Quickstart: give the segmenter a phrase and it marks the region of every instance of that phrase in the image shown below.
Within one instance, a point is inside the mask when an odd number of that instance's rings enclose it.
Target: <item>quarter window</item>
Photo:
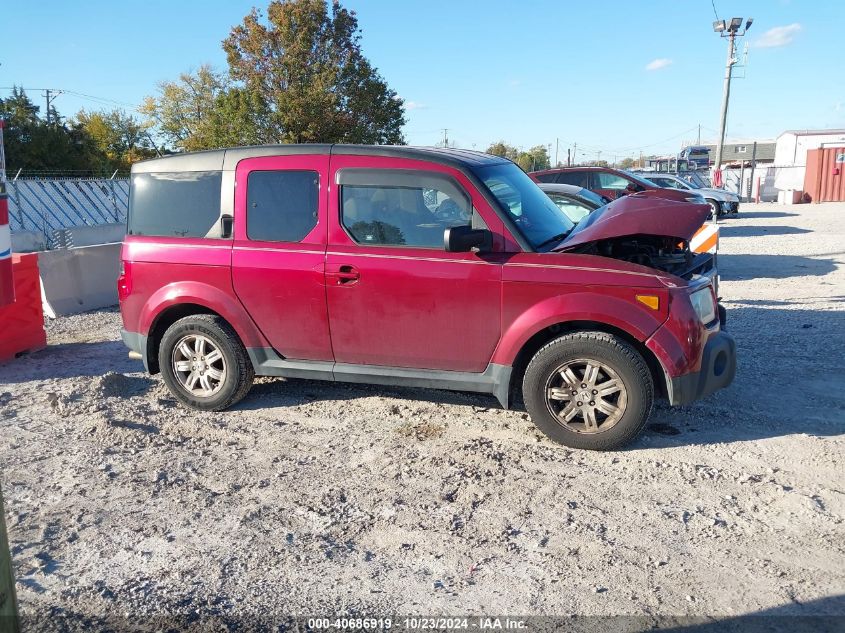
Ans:
[[[444,248],[444,232],[446,228],[473,224],[473,211],[469,198],[461,187],[449,177],[437,174],[400,170],[366,170],[350,169],[339,172],[342,224],[355,242],[366,245],[405,246],[423,248]]]
[[[275,170],[277,171],[254,171],[249,173],[247,184],[247,236],[252,240],[286,242],[299,242],[316,226],[318,217],[318,201],[319,181],[318,172],[312,171]]]
[[[599,189],[622,190],[626,189],[630,182],[624,178],[608,172],[598,172],[594,174],[597,184],[595,188]]]
[[[128,224],[127,230],[130,235],[155,236],[159,237],[220,238],[221,186],[221,171],[205,172],[140,173],[132,176]]]

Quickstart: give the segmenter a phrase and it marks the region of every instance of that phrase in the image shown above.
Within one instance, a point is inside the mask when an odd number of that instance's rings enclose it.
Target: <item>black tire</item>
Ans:
[[[206,411],[220,411],[228,408],[245,397],[252,385],[254,378],[254,368],[245,348],[232,327],[219,316],[207,314],[199,314],[182,318],[171,325],[166,331],[159,345],[158,356],[160,371],[169,390],[181,403],[191,408]],[[216,392],[208,397],[196,396],[180,383],[176,375],[172,360],[175,346],[187,336],[201,335],[209,339],[221,352],[225,362],[225,376]]]
[[[711,214],[710,218],[715,218],[720,217],[723,215],[720,204],[716,201],[712,199],[705,199],[706,203],[710,206],[711,210]]]
[[[626,342],[611,334],[585,331],[569,334],[553,340],[538,351],[527,366],[523,381],[523,397],[526,408],[535,424],[552,440],[576,449],[599,450],[615,450],[623,447],[637,437],[648,420],[654,400],[654,386],[651,374],[641,354]],[[549,383],[559,375],[559,370],[568,362],[573,362],[577,359],[595,360],[615,372],[625,387],[626,399],[621,416],[609,429],[590,432],[580,432],[562,421],[552,412],[547,393]]]

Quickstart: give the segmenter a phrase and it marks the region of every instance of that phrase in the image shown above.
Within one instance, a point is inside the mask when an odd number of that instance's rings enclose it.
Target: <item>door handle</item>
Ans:
[[[341,265],[335,270],[325,272],[327,278],[334,280],[335,285],[341,285],[345,286],[355,284],[360,278],[360,273],[354,266],[348,265]]]

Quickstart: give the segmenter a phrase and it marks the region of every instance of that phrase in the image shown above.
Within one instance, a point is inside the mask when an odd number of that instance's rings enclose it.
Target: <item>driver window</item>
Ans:
[[[444,230],[451,227],[472,224],[473,211],[469,198],[460,186],[449,177],[427,173],[399,171],[392,173],[386,170],[348,170],[340,175],[341,221],[349,236],[357,243],[365,245],[400,246],[444,249]]]

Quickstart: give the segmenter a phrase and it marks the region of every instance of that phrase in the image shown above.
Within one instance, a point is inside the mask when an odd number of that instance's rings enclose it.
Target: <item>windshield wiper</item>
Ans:
[[[568,230],[564,232],[551,237],[536,246],[535,248],[539,249],[549,244],[560,241],[564,240],[571,233],[574,228]]]

